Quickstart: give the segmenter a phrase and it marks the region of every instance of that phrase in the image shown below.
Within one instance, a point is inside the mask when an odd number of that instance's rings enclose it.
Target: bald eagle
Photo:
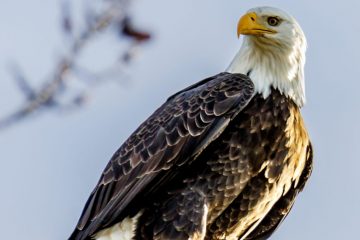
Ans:
[[[274,231],[290,211],[296,197],[308,179],[312,169],[312,147],[299,109],[305,104],[304,71],[306,40],[302,30],[294,18],[281,10],[270,7],[257,7],[249,10],[238,22],[237,35],[244,35],[242,46],[226,71],[205,79],[174,94],[143,123],[138,128],[115,153],[103,172],[97,185],[89,197],[76,228],[70,237],[71,240],[179,239],[267,239]]]

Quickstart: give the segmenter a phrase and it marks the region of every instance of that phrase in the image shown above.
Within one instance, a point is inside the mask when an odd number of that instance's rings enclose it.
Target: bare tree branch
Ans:
[[[68,52],[63,54],[56,63],[53,72],[50,76],[39,89],[34,89],[22,72],[19,66],[14,64],[11,68],[11,72],[16,83],[21,91],[24,95],[26,101],[21,108],[15,111],[10,115],[0,119],[0,130],[29,117],[43,110],[56,108],[61,109],[72,108],[82,106],[86,101],[88,95],[84,91],[79,93],[68,103],[64,103],[58,100],[67,92],[66,80],[68,81],[70,75],[86,82],[90,85],[96,82],[97,84],[104,82],[108,75],[112,73],[115,68],[119,70],[132,60],[134,50],[144,42],[150,39],[150,33],[139,31],[133,27],[128,11],[129,4],[132,0],[102,0],[100,6],[93,6],[87,1],[86,10],[84,14],[85,22],[85,26],[78,33],[74,32],[76,27],[70,11],[71,9],[70,1],[63,0],[61,7],[62,14],[61,25],[64,36],[68,42]],[[131,43],[128,48],[124,49],[117,62],[106,70],[100,73],[90,72],[79,66],[78,61],[78,56],[86,47],[88,42],[93,39],[96,35],[101,34],[111,27],[119,33],[120,38],[125,38]]]

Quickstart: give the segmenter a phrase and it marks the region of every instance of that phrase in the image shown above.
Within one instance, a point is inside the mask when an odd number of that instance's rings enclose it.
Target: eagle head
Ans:
[[[265,98],[271,93],[272,88],[276,89],[290,98],[300,107],[305,103],[304,68],[306,47],[307,45],[305,35],[297,21],[290,15],[279,9],[271,7],[259,7],[251,9],[239,19],[237,30],[238,37],[244,35],[242,46],[227,71],[235,73],[241,73],[249,75],[253,82],[258,93],[262,93]]]

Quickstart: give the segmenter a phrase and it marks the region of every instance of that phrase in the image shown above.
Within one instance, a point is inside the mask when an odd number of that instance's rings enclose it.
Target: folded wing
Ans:
[[[143,123],[139,127],[115,153],[106,167],[97,185],[89,197],[77,226],[70,239],[83,240],[100,230],[110,226],[125,217],[129,212],[128,206],[136,196],[145,195],[147,191],[153,191],[160,182],[156,182],[155,178],[176,170],[176,166],[180,166],[190,160],[194,159],[213,141],[221,134],[231,120],[244,108],[254,95],[254,88],[252,82],[247,76],[240,74],[221,73],[191,86],[172,96]]]

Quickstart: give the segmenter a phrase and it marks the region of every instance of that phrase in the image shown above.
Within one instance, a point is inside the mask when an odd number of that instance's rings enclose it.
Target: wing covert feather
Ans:
[[[151,181],[159,174],[164,174],[175,165],[179,166],[196,157],[207,147],[209,143],[218,137],[231,120],[244,108],[254,95],[254,88],[252,82],[247,76],[240,74],[221,73],[191,86],[173,95],[144,122],[135,131],[115,153],[107,165],[97,185],[91,194],[86,204],[76,229],[70,239],[85,239],[100,230],[113,224],[136,195],[144,192],[151,182],[151,189],[157,184]]]

